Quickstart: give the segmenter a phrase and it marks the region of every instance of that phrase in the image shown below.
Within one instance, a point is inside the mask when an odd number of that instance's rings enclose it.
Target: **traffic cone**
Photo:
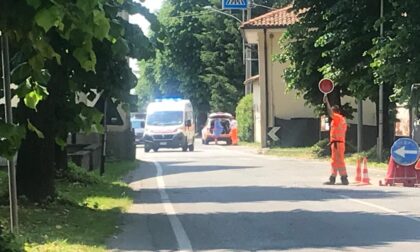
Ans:
[[[361,168],[360,162],[361,160],[362,159],[358,158],[356,164],[356,170],[355,183],[360,183],[362,181]]]
[[[367,163],[367,159],[366,156],[363,160],[363,170],[362,183],[366,185],[370,185],[370,179],[368,173]]]
[[[420,170],[420,161],[419,159],[416,163],[414,168],[417,170]]]

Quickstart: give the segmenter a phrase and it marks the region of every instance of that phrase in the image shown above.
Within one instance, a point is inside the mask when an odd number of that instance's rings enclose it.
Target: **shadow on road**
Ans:
[[[232,251],[241,250],[250,251],[261,250],[311,249],[319,248],[342,249],[346,247],[369,247],[388,244],[394,242],[402,242],[417,241],[420,237],[420,224],[409,219],[399,216],[360,212],[337,212],[325,211],[317,212],[302,210],[294,210],[296,211],[256,213],[249,212],[227,213],[195,214],[185,214],[177,215],[184,227],[195,251],[202,250],[225,250]],[[149,245],[142,245],[139,239],[129,242],[125,240],[121,242],[116,240],[110,244],[111,248],[121,251],[142,250],[168,250],[173,251],[178,249],[173,234],[171,238],[161,236],[156,234],[153,247]],[[167,220],[167,216],[162,214],[134,215],[130,216],[135,221],[145,221],[169,225]],[[170,226],[161,226],[160,229],[170,229]]]
[[[293,202],[300,201],[324,201],[328,200],[341,199],[346,196],[356,199],[393,198],[391,197],[404,197],[399,192],[387,192],[376,190],[363,190],[363,191],[347,189],[308,188],[291,187],[257,186],[241,186],[239,187],[234,186],[230,187],[210,187],[188,188],[176,188],[164,189],[169,196],[172,203],[228,203],[251,202],[276,201],[289,201]],[[160,198],[156,196],[160,193],[157,189],[141,189],[142,197],[138,203],[161,203]]]
[[[181,161],[177,162],[158,162],[163,168],[163,176],[166,176],[178,174],[189,173],[210,172],[214,171],[231,170],[250,169],[261,168],[256,166],[230,166],[216,165],[212,166],[208,165],[188,165],[189,161]],[[156,169],[153,163],[145,161],[141,161],[141,168],[136,171],[128,176],[126,182],[131,183],[131,182],[143,180],[156,177]]]

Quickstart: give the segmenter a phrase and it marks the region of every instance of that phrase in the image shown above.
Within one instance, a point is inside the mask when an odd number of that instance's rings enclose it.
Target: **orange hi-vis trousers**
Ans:
[[[341,176],[346,176],[347,174],[345,162],[344,160],[345,156],[345,143],[343,142],[332,142],[331,145],[331,176],[332,176],[336,177],[338,172]]]
[[[231,136],[232,144],[237,145],[238,143],[238,132],[237,128],[232,128],[231,131]]]

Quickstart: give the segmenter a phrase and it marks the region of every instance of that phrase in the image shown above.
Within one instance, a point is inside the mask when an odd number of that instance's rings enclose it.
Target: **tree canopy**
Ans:
[[[234,113],[236,105],[243,94],[244,69],[242,47],[242,39],[239,28],[240,22],[234,18],[222,14],[205,7],[210,6],[215,9],[221,9],[221,2],[216,0],[197,0],[177,1],[169,0],[164,2],[163,6],[158,15],[161,26],[159,30],[154,30],[150,38],[157,43],[159,49],[156,54],[156,58],[140,64],[141,72],[145,74],[140,78],[136,93],[145,98],[151,96],[146,94],[168,96],[182,96],[190,99],[198,110],[204,114],[210,111],[225,111]],[[264,0],[257,3],[270,7],[287,1]],[[257,16],[268,11],[270,8],[254,6],[253,15]],[[233,11],[229,13],[241,20],[241,11]],[[143,107],[148,99],[141,99]]]
[[[12,81],[18,85],[16,95],[21,99],[17,110],[15,124],[6,126],[17,129],[16,134],[5,139],[15,144],[24,137],[22,144],[19,148],[18,165],[18,191],[34,201],[44,200],[54,194],[55,149],[56,144],[63,146],[69,132],[92,131],[101,132],[100,122],[103,116],[97,110],[77,101],[76,97],[80,93],[88,94],[88,100],[100,92],[118,102],[129,102],[129,90],[135,86],[136,79],[128,65],[127,57],[142,59],[151,57],[154,53],[151,43],[138,27],[129,23],[124,17],[129,14],[140,13],[150,20],[153,25],[157,24],[154,16],[140,4],[130,1],[117,0],[69,1],[47,1],[31,0],[21,1],[5,0],[0,3],[0,31],[10,39],[11,55]],[[13,149],[14,146],[7,146],[0,151]],[[1,154],[11,157],[13,153],[3,152]],[[6,134],[4,128],[0,128],[0,134]],[[25,127],[29,132],[24,132]]]

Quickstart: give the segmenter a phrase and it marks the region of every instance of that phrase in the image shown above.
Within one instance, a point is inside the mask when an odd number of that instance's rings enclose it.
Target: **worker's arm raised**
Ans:
[[[329,102],[328,99],[327,95],[324,95],[324,96],[323,100],[326,105],[328,114],[331,118],[333,116],[333,112]]]

